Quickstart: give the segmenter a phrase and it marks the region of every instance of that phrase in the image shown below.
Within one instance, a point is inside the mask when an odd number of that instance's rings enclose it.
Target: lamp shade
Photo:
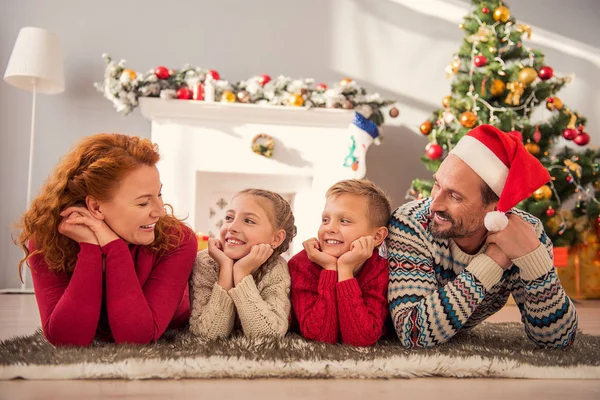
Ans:
[[[25,27],[20,30],[7,66],[4,76],[4,81],[15,87],[32,92],[35,83],[36,91],[40,93],[53,94],[63,92],[65,88],[63,60],[59,36],[45,29],[34,27]]]

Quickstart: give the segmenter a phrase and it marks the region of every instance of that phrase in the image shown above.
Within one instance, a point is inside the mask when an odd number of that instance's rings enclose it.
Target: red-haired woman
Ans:
[[[57,345],[88,345],[96,338],[123,343],[147,343],[158,339],[168,327],[184,325],[189,319],[188,281],[197,252],[197,241],[192,231],[170,213],[166,214],[161,196],[161,184],[156,164],[160,157],[156,146],[146,139],[117,134],[97,134],[85,139],[70,153],[65,156],[21,220],[21,232],[17,242],[26,252],[19,265],[19,272],[26,261],[30,266],[44,334],[50,343]]]

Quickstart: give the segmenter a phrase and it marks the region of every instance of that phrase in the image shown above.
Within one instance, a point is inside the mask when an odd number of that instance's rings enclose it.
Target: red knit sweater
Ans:
[[[384,322],[388,313],[387,298],[388,276],[388,261],[379,256],[377,248],[355,277],[338,283],[337,271],[324,270],[318,265],[310,261],[304,250],[292,257],[288,263],[292,284],[291,294],[293,310],[303,336],[309,339],[336,344],[340,339],[342,343],[358,346],[371,346],[379,340],[383,333]]]
[[[184,236],[178,247],[161,256],[140,245],[129,245],[121,239],[114,240],[102,247],[81,242],[74,272],[70,274],[50,271],[41,253],[29,259],[35,293],[39,309],[43,331],[49,342],[55,345],[88,345],[97,337],[113,340],[117,343],[148,343],[158,339],[169,326],[179,326],[188,322],[190,305],[187,285],[197,252],[197,240],[191,231]],[[105,267],[103,272],[103,256],[105,260]]]

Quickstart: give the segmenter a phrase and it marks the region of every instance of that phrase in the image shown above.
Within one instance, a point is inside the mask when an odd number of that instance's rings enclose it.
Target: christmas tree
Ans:
[[[420,126],[421,133],[428,136],[429,142],[422,160],[426,167],[433,172],[437,170],[444,157],[469,130],[480,124],[491,124],[504,131],[517,131],[522,134],[523,142],[530,153],[537,157],[549,171],[552,178],[551,182],[537,190],[530,198],[520,203],[518,207],[540,218],[555,246],[569,246],[584,242],[588,231],[599,224],[598,215],[600,208],[596,189],[600,188],[598,180],[598,150],[573,148],[577,146],[564,146],[563,138],[585,147],[591,138],[585,131],[585,118],[562,102],[556,93],[570,81],[570,77],[557,77],[551,67],[546,64],[542,53],[525,45],[522,40],[532,34],[530,26],[516,22],[506,4],[499,0],[472,0],[472,11],[459,26],[465,33],[464,41],[446,70],[448,77],[452,77],[451,94],[442,99],[442,108],[433,112],[433,116]],[[430,195],[433,182],[415,179],[409,192],[408,198],[422,198]],[[547,120],[537,122],[530,120],[534,108],[543,104],[549,111]]]

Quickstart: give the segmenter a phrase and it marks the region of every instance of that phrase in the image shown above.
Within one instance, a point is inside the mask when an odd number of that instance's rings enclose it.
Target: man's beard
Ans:
[[[468,237],[474,234],[478,229],[469,229],[465,227],[463,220],[457,223],[455,219],[449,214],[445,212],[433,212],[430,225],[432,234],[434,238],[439,239],[459,239],[463,238]],[[444,230],[440,230],[434,217],[436,214],[443,219],[444,219],[451,224],[450,228]]]

